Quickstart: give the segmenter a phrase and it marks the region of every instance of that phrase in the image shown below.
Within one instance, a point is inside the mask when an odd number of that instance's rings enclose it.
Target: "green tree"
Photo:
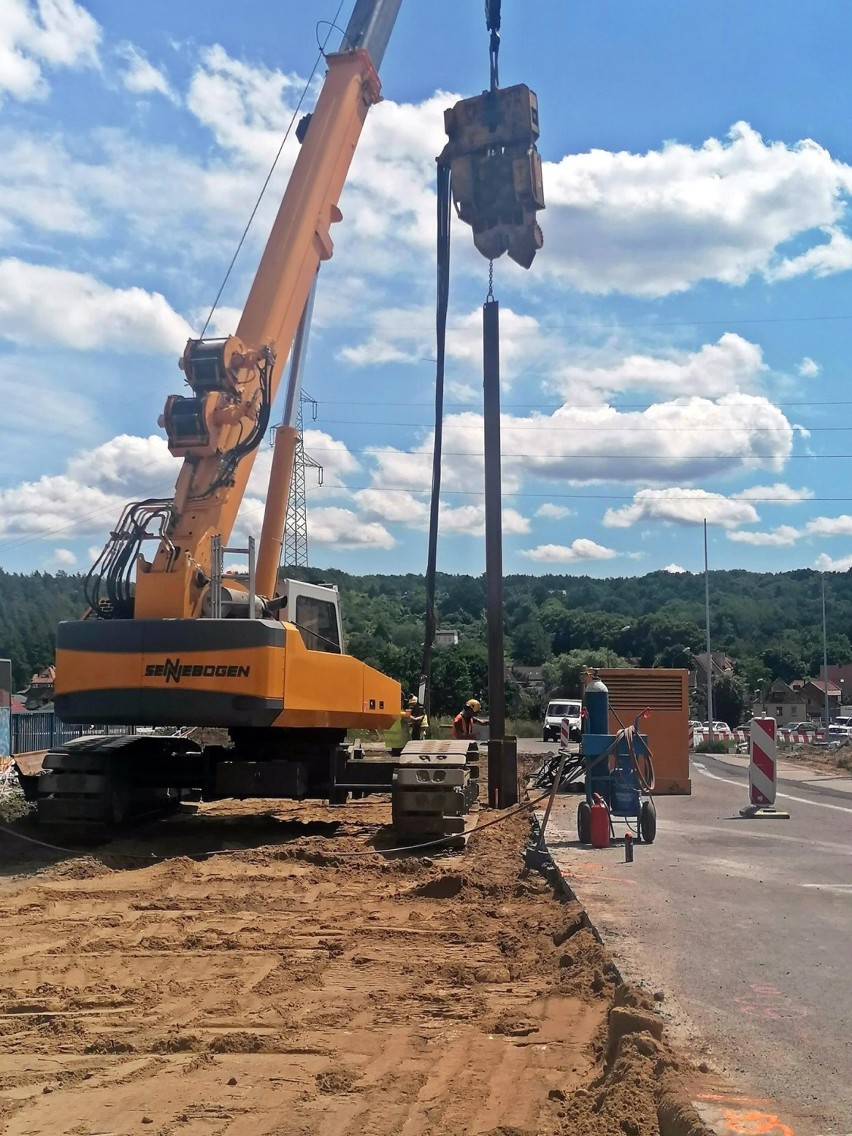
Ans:
[[[433,715],[455,715],[469,698],[476,697],[482,700],[483,690],[472,690],[470,672],[462,652],[457,648],[446,648],[435,653],[432,663],[431,686],[431,708]]]
[[[595,668],[630,667],[629,662],[610,651],[577,650],[555,656],[543,666],[543,676],[548,697],[580,697],[582,690],[582,675],[585,670]]]
[[[550,637],[541,623],[536,620],[531,620],[520,625],[513,633],[511,637],[511,653],[513,661],[523,666],[536,666],[544,662],[551,654],[551,648]]]
[[[744,720],[751,707],[751,694],[742,678],[734,673],[723,673],[713,680],[713,706],[714,718],[725,722],[732,727],[739,726]]]

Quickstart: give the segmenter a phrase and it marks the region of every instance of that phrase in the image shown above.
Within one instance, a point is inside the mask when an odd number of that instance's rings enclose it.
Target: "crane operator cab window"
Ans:
[[[295,621],[306,646],[309,650],[322,651],[333,653],[341,653],[336,607],[334,603],[313,596],[299,595],[296,600]]]

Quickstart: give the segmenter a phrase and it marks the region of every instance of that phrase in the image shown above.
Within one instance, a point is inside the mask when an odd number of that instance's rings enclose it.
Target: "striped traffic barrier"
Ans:
[[[570,724],[568,718],[563,718],[561,723],[560,734],[560,749],[565,750],[569,749],[570,737]]]
[[[823,730],[808,733],[778,729],[776,733],[777,741],[784,744],[811,744],[815,742],[823,742],[827,739]],[[715,740],[743,742],[749,742],[749,730],[736,728],[725,732],[714,730],[713,736]],[[709,739],[709,730],[705,728],[693,728],[691,732],[693,745]]]
[[[767,717],[751,719],[749,730],[749,790],[750,802],[748,806],[740,810],[740,815],[745,817],[789,819],[789,814],[775,807],[777,791],[777,764],[776,719]]]

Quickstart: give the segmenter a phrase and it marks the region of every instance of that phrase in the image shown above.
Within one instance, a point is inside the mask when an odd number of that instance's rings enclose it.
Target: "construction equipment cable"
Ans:
[[[416,844],[407,844],[385,849],[376,848],[345,852],[314,850],[314,854],[332,859],[355,858],[366,856],[385,856],[418,851],[439,846],[446,846],[448,840],[461,837],[469,837],[494,825],[501,823],[535,807],[550,796],[549,792],[520,804],[513,809],[501,812],[495,817],[461,833],[442,836],[434,839]],[[237,855],[248,851],[257,852],[257,847],[199,851],[181,851],[166,855],[114,852],[99,852],[99,859],[139,860],[149,864],[164,862],[181,855],[190,858],[206,858],[223,855]],[[11,828],[0,825],[0,832],[52,851],[74,856],[85,854],[82,850],[64,847],[30,837]]]

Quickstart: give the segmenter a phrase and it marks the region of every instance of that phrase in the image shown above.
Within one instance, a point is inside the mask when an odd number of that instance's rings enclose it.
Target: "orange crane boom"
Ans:
[[[151,560],[138,556],[133,616],[144,619],[197,617],[210,576],[210,539],[216,534],[226,543],[233,529],[257,451],[244,440],[260,440],[320,264],[333,255],[331,226],[343,218],[338,203],[368,111],[381,98],[377,68],[402,0],[358,0],[340,51],[327,57],[328,72],[234,336],[221,340],[189,340],[181,362],[192,397],[170,396],[161,420],[167,431],[171,453],[184,458],[158,549]],[[256,578],[258,595],[271,599],[275,594],[278,560],[296,438],[293,425],[284,425],[276,435],[275,483],[271,485]]]

